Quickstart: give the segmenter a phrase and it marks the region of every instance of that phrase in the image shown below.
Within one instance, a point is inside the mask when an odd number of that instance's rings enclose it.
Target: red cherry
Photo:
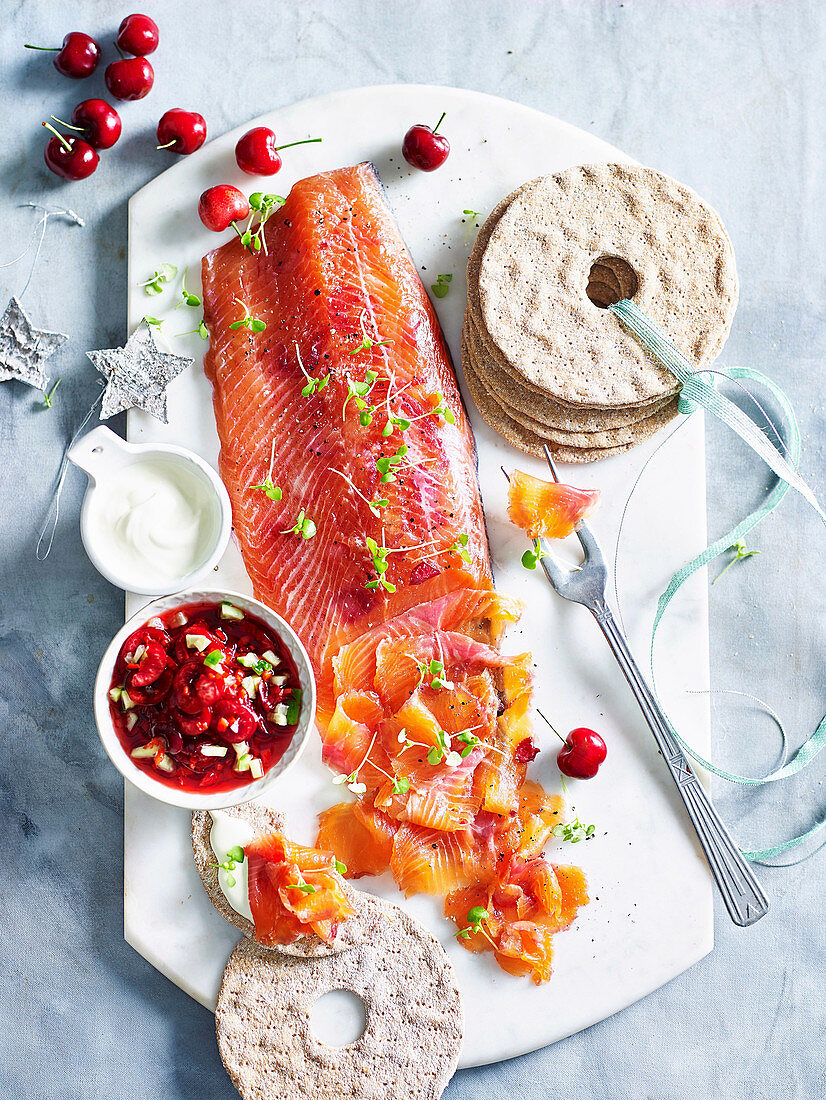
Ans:
[[[578,727],[569,733],[557,757],[557,764],[562,773],[572,778],[589,779],[596,775],[607,754],[607,747],[601,736],[593,730],[585,727]]]
[[[97,42],[84,32],[71,32],[63,38],[62,47],[49,48],[25,44],[25,48],[56,53],[53,63],[58,72],[65,76],[75,79],[86,78],[94,72],[100,60],[101,51]]]
[[[444,112],[436,126],[432,130],[424,124],[416,124],[408,130],[403,141],[402,152],[405,159],[411,166],[427,172],[435,170],[445,162],[450,152],[450,146],[447,138],[436,132],[445,116]]]
[[[275,132],[266,127],[256,127],[244,134],[236,144],[235,155],[238,166],[243,171],[252,175],[272,175],[278,172],[282,164],[282,159],[277,149]]]
[[[157,25],[150,17],[134,12],[123,19],[119,27],[116,41],[118,48],[125,53],[140,56],[145,56],[155,51],[159,41],[159,33]]]
[[[275,133],[267,127],[256,127],[244,134],[236,145],[235,153],[237,164],[242,171],[252,175],[272,175],[278,172],[282,164],[282,159],[279,154],[279,150],[304,144],[321,142],[321,138],[306,139],[277,146]]]
[[[119,100],[136,100],[144,98],[152,88],[154,81],[154,71],[150,62],[143,57],[131,57],[112,62],[107,66],[104,76],[107,88],[112,96]]]
[[[250,210],[249,202],[238,189],[230,185],[216,185],[203,192],[199,200],[198,212],[202,222],[206,228],[215,232],[222,232],[237,221],[248,217]]]
[[[71,117],[73,125],[82,130],[88,143],[96,149],[109,149],[119,140],[122,127],[120,117],[115,109],[102,99],[89,99],[81,102],[75,107]]]
[[[167,148],[182,155],[192,154],[204,144],[207,132],[205,120],[200,114],[175,108],[164,113],[157,126],[158,149]]]
[[[47,143],[44,153],[45,162],[51,171],[65,180],[79,180],[89,177],[96,169],[99,162],[98,153],[86,141],[73,136],[65,137],[56,133],[48,124],[43,123],[56,134]]]

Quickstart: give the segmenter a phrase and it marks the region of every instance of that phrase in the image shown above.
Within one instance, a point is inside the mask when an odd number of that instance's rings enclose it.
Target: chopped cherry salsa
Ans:
[[[168,785],[186,790],[227,791],[260,778],[282,757],[296,728],[302,704],[297,669],[280,637],[260,619],[226,602],[188,604],[151,619],[126,639],[116,661],[109,696],[111,716],[121,744],[137,766]]]

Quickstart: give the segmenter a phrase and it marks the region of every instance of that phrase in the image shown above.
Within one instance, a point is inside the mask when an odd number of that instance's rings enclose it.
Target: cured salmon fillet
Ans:
[[[363,164],[311,177],[294,185],[284,205],[265,225],[266,252],[248,252],[238,238],[209,253],[203,260],[204,317],[211,339],[203,367],[214,386],[214,407],[221,445],[220,472],[232,500],[234,527],[256,596],[283,615],[302,637],[315,667],[324,704],[331,659],[344,643],[411,607],[460,588],[492,589],[489,553],[477,481],[475,446],[437,319],[371,165]],[[368,370],[379,374],[367,403],[380,405],[369,426],[362,426],[355,400],[343,411],[350,383],[363,388]],[[396,589],[364,587],[377,576],[366,539],[391,549],[385,577]],[[391,481],[382,483],[376,459],[393,457],[402,445],[408,448]],[[301,509],[316,525],[316,536],[305,540],[290,531]],[[251,486],[263,484],[270,470],[284,497],[276,502]],[[263,332],[231,328],[246,312],[267,324]],[[389,415],[412,422],[409,429],[382,435]],[[330,381],[311,396],[302,396],[307,376]],[[467,535],[466,557],[447,549]],[[372,511],[366,503],[379,498],[389,503]],[[442,403],[455,424],[433,411]]]
[[[391,870],[402,891],[448,895],[446,912],[460,925],[460,942],[476,951],[484,940],[477,914],[485,904],[489,943],[503,968],[544,980],[550,975],[551,935],[572,922],[585,890],[572,891],[570,905],[544,852],[562,804],[526,779],[527,763],[535,755],[530,726],[531,656],[499,653],[503,631],[519,617],[520,605],[494,591],[476,468],[475,445],[435,314],[400,235],[373,167],[365,163],[302,180],[264,227],[264,248],[251,253],[236,239],[203,258],[204,316],[211,340],[204,368],[214,387],[214,405],[221,446],[220,471],[232,501],[235,530],[256,595],[291,622],[308,649],[317,677],[323,759],[355,797],[320,814],[318,844],[344,861],[351,877]],[[475,910],[470,929],[465,928],[465,903]]]

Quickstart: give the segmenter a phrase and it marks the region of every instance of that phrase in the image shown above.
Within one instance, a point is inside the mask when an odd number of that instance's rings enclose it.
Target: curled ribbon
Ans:
[[[697,371],[662,331],[633,301],[623,300],[607,307],[681,383],[679,412],[689,415],[700,407],[712,413],[734,430],[776,474],[779,480],[762,504],[732,529],[675,572],[659,599],[651,633],[650,662],[653,690],[657,694],[655,671],[655,646],[657,631],[666,610],[679,589],[694,573],[703,568],[741,539],[778,506],[790,487],[796,489],[826,523],[826,515],[812,490],[797,471],[801,453],[801,438],[795,413],[787,396],[776,384],[760,372],[747,368],[724,368],[723,374],[733,379],[744,379],[766,387],[778,403],[786,420],[789,462],[747,414],[717,390],[715,373]],[[762,777],[749,777],[730,772],[705,759],[683,740],[666,715],[671,732],[685,751],[710,772],[730,782],[746,785],[762,785],[792,776],[810,764],[826,745],[826,717],[787,763]],[[764,861],[775,857],[807,841],[826,825],[826,818],[803,834],[775,846],[742,853],[749,861]]]

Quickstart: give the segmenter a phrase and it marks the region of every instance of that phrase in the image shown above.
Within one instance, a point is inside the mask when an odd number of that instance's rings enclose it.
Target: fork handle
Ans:
[[[631,688],[669,768],[708,861],[714,879],[734,923],[742,927],[753,924],[768,912],[769,904],[765,892],[723,823],[673,735],[661,709],[635,661],[625,638],[606,604],[600,603],[591,609]]]

